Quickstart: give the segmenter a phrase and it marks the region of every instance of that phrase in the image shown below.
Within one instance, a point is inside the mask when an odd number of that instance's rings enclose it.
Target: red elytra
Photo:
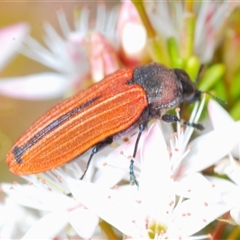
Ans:
[[[179,105],[183,101],[193,102],[199,100],[201,92],[197,90],[187,74],[183,70],[175,69],[170,69],[158,63],[152,63],[139,67],[122,69],[106,77],[101,81],[78,93],[72,97],[61,102],[47,112],[41,117],[20,137],[7,154],[7,163],[11,172],[18,175],[32,174],[47,171],[60,166],[72,160],[94,146],[99,146],[91,155],[89,162],[94,154],[103,146],[112,141],[114,136],[125,131],[131,127],[140,126],[139,138],[149,120],[153,118],[161,119],[167,122],[172,122],[181,121],[176,116],[168,115],[163,115],[164,112]],[[201,129],[201,124],[194,124],[193,127]],[[135,157],[138,141],[135,146],[133,157]]]

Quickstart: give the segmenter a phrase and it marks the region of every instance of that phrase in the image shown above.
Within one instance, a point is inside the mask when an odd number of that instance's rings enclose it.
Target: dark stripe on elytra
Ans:
[[[40,140],[49,133],[53,130],[58,127],[65,122],[70,118],[76,114],[81,111],[85,108],[93,104],[100,96],[98,96],[75,108],[71,110],[65,114],[61,116],[52,122],[41,130],[36,134],[27,142],[22,146],[18,147],[19,146],[15,146],[12,151],[13,154],[17,163],[22,163],[22,155],[29,149],[33,146]]]

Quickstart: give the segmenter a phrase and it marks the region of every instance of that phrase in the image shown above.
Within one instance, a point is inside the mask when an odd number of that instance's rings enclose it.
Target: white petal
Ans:
[[[169,153],[167,150],[166,141],[165,143],[164,137],[160,128],[157,122],[154,122],[148,132],[143,144],[141,156],[142,162],[141,186],[142,189],[143,185],[149,189],[150,184],[153,188],[157,187],[161,188],[161,185],[167,186],[161,181],[169,181],[171,177],[171,172],[169,158]]]
[[[29,100],[38,100],[58,97],[62,97],[68,88],[70,83],[71,82],[59,74],[49,73],[42,73],[40,74],[36,74],[23,77],[4,79],[1,80],[0,85],[0,94],[2,94],[13,98],[17,98]]]
[[[175,204],[169,204],[175,200],[175,196],[171,190],[173,181],[172,177],[172,173],[170,167],[169,153],[165,142],[164,137],[156,121],[151,127],[146,138],[145,137],[142,152],[142,156],[141,179],[139,188],[145,210],[149,215],[153,216],[164,213],[169,210],[169,206],[173,206]]]
[[[49,213],[42,218],[31,228],[28,231],[23,237],[22,239],[52,239],[56,237],[63,229],[67,224],[68,222],[68,212],[64,211],[57,211]]]
[[[189,145],[193,147],[190,152],[182,162],[184,171],[184,174],[188,174],[195,171],[200,171],[214,164],[219,160],[229,153],[237,143],[239,141],[240,131],[240,123],[236,122],[236,123],[229,124],[227,128],[217,129],[201,136],[193,140]]]
[[[238,186],[231,182],[231,181],[220,178],[212,177],[207,177],[209,181],[213,183],[215,186],[215,187],[221,194],[222,201],[223,201],[231,208],[237,206],[239,206],[240,198],[240,190],[239,186]]]
[[[168,231],[171,233],[170,236],[175,237],[179,235],[183,238],[192,235],[196,233],[202,229],[217,218],[226,212],[229,211],[229,206],[223,203],[215,204],[206,204],[203,202],[198,202],[191,200],[185,200],[177,209],[176,216],[173,222],[169,227]]]
[[[230,212],[231,216],[238,225],[240,225],[240,207],[238,207],[240,206],[236,207],[232,209],[231,210]]]
[[[176,192],[178,195],[183,196],[187,198],[195,199],[197,201],[202,200],[215,203],[221,201],[221,197],[220,192],[216,190],[213,186],[213,184],[206,179],[202,174],[198,173],[193,173],[180,180],[179,182],[175,182],[175,186]]]
[[[215,101],[211,99],[210,99],[208,104],[208,108],[209,116],[213,125],[214,128],[216,129],[220,128],[220,129],[224,128],[230,124],[234,122],[234,121],[225,109],[219,104]]]
[[[219,161],[214,169],[214,171],[220,174],[225,174],[234,182],[239,186],[240,186],[240,165],[239,161],[236,161],[233,159],[230,160],[230,158],[225,158]]]
[[[31,209],[27,208],[23,208],[23,207],[19,205],[14,203],[10,198],[7,197],[3,199],[4,204],[0,204],[0,215],[1,213],[0,222],[0,233],[1,239],[18,239],[25,234],[26,230],[32,226],[38,219],[38,216],[37,216],[35,211],[31,211]]]
[[[217,102],[213,100],[209,100],[208,107],[209,116],[211,120],[212,124],[215,129],[219,128],[219,129],[228,127],[228,125],[232,124],[234,121],[227,111]],[[233,148],[232,153],[235,158],[239,158],[240,151],[239,146],[239,141],[238,144]]]
[[[130,199],[119,192],[103,187],[100,185],[82,181],[77,181],[69,178],[68,183],[71,191],[73,195],[78,201],[82,203],[90,210],[107,222],[114,226],[126,235],[135,237],[139,238],[138,230],[135,223],[136,213],[139,212],[139,208],[137,208],[137,203],[131,199]]]
[[[85,239],[90,239],[93,235],[98,225],[99,219],[97,216],[87,209],[82,208],[78,208],[70,212],[69,217],[69,222],[75,230],[79,236],[83,237]]]
[[[132,156],[136,140],[137,134],[133,135],[128,141],[122,144],[114,150],[104,159],[104,163],[108,164],[107,165],[101,168],[101,176],[98,177],[97,183],[103,185],[107,187],[113,187],[129,173],[130,159],[129,155],[130,156]]]
[[[129,169],[130,162],[129,164],[129,160],[119,153],[118,157],[118,153],[115,152],[115,154],[111,154],[106,158],[103,159],[101,168],[100,172],[98,172],[96,183],[97,181],[97,183],[109,188],[113,187],[123,179],[129,172],[128,167]]]
[[[20,47],[22,43],[23,38],[25,37],[29,30],[29,28],[28,24],[24,23],[20,23],[13,25],[0,29],[0,54],[1,52],[0,59],[0,71],[4,67],[17,52],[17,51]]]
[[[212,183],[212,189],[220,194],[221,197],[218,202],[210,201],[211,200],[207,195],[206,200],[202,197],[198,199],[194,198],[189,201],[186,201],[178,207],[175,214],[176,218],[175,217],[174,222],[170,228],[172,233],[177,232],[180,226],[181,233],[183,237],[191,235],[197,232],[214,220],[218,217],[230,210],[235,204],[239,205],[240,197],[240,192],[238,188],[230,181],[214,177],[210,177],[206,178]],[[210,194],[209,190],[205,195]]]
[[[68,208],[77,203],[72,199],[62,194],[57,193],[38,188],[32,185],[20,185],[2,184],[1,187],[4,192],[14,201],[20,205],[35,209],[46,211],[51,211],[63,208]]]

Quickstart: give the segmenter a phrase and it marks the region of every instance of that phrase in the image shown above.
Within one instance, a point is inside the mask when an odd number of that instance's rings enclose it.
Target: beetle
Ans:
[[[174,108],[184,102],[192,103],[199,100],[202,92],[198,90],[186,72],[180,69],[172,69],[158,63],[149,63],[151,64],[141,66],[134,68],[125,68],[105,77],[102,81],[94,84],[88,88],[61,102],[49,110],[32,125],[16,142],[10,150],[7,155],[6,161],[11,172],[18,175],[23,175],[39,173],[54,169],[74,159],[88,150],[92,149],[86,168],[81,178],[83,178],[92,159],[95,154],[106,145],[111,143],[115,137],[125,133],[129,128],[139,127],[139,130],[132,157],[130,164],[130,183],[137,184],[136,178],[134,174],[133,166],[140,137],[150,119],[160,119],[168,123],[176,122],[181,120],[177,116],[168,114],[163,114],[168,110]],[[185,122],[183,124],[202,130],[203,126],[200,124]]]

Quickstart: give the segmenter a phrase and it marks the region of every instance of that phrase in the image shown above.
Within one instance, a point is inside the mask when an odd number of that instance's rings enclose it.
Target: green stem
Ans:
[[[135,6],[138,12],[145,27],[147,32],[148,37],[150,38],[154,38],[156,34],[150,22],[145,10],[142,0],[132,0],[132,2]]]

